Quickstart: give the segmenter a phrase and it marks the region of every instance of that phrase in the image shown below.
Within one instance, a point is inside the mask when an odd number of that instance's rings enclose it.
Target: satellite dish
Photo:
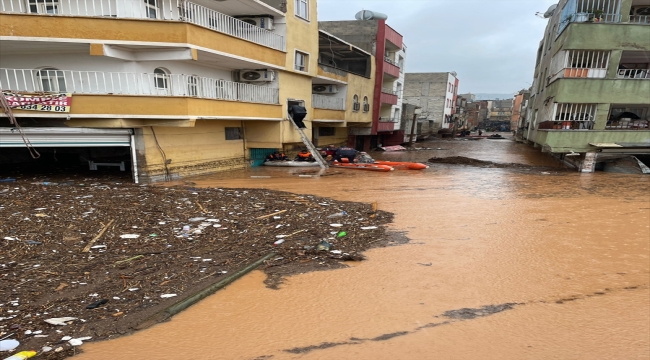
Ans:
[[[558,5],[556,4],[552,5],[551,5],[548,9],[543,15],[544,18],[548,18],[552,16],[553,16],[554,12],[556,9]]]
[[[457,73],[454,71],[453,70],[450,74],[455,77],[457,77]]]

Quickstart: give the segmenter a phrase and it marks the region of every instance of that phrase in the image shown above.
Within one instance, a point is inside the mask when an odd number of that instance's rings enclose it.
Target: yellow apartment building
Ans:
[[[301,144],[300,136],[287,119],[288,105],[297,103],[306,106],[308,113],[305,123],[316,144],[347,142],[349,127],[369,127],[372,120],[371,105],[363,99],[373,99],[374,60],[370,54],[318,29],[316,0],[225,0],[0,0],[0,87],[26,137],[42,155],[35,163],[47,162],[53,156],[89,168],[119,164],[127,171],[130,166],[135,182],[152,182],[260,165],[266,155],[276,149],[289,149]],[[0,122],[0,164],[33,163],[25,144],[12,123],[6,118]]]

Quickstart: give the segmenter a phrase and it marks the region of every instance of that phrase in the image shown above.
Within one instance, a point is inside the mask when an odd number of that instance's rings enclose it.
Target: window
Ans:
[[[40,81],[41,86],[41,90],[45,92],[66,92],[66,84],[64,74],[64,72],[60,70],[52,68],[45,68],[38,71],[37,75]]]
[[[366,96],[364,96],[363,101],[363,112],[369,112],[370,108],[369,102],[368,101],[368,97]]]
[[[169,85],[169,75],[167,71],[161,68],[156,68],[154,71],[154,85],[156,89],[164,89],[164,90],[168,89]]]
[[[295,53],[295,69],[299,71],[307,71],[308,57],[308,55],[304,53],[297,51]]]
[[[199,77],[195,75],[192,75],[188,76],[188,95],[192,97],[196,97],[199,96]]]
[[[355,94],[353,97],[353,111],[359,111],[360,109],[359,96]]]
[[[228,140],[239,140],[243,139],[242,134],[242,128],[240,127],[225,127],[225,139]]]
[[[397,83],[395,93],[399,99],[400,98],[402,97],[402,85],[401,83]]]
[[[157,4],[159,0],[144,0],[145,6],[145,16],[148,18],[153,19],[157,19],[158,17],[158,4]]]
[[[321,137],[331,136],[335,136],[336,130],[336,128],[334,127],[319,127],[318,130],[318,136]]]
[[[399,122],[401,120],[400,115],[400,111],[399,109],[395,109],[393,120],[393,122]]]
[[[29,0],[29,7],[31,13],[54,14],[58,14],[59,12],[58,5],[59,7],[59,0]]]
[[[309,20],[309,0],[295,0],[295,15],[306,20]]]

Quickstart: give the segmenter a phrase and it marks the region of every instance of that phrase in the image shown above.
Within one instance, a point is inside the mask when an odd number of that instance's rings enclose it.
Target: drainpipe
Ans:
[[[135,138],[134,134],[130,134],[130,144],[132,159],[132,174],[135,185],[139,183],[139,178],[138,173],[137,160],[135,144]]]

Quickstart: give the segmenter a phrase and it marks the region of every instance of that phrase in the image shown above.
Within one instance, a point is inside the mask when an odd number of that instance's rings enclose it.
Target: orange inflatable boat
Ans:
[[[344,163],[334,162],[330,165],[333,167],[349,169],[361,170],[374,171],[384,172],[393,171],[394,169],[393,167],[385,165],[372,164],[362,163]]]
[[[402,162],[380,161],[375,161],[376,166],[377,165],[388,166],[392,167],[397,170],[421,170],[429,168],[430,167],[426,165],[421,163],[409,162]]]

